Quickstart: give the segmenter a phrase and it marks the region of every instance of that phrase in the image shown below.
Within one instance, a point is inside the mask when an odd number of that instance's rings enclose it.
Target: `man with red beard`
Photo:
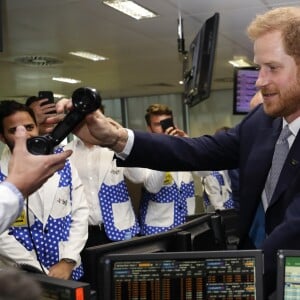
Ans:
[[[300,7],[281,7],[269,11],[256,17],[248,28],[248,34],[254,43],[254,60],[260,70],[257,85],[263,95],[263,104],[258,106],[238,125],[226,132],[220,132],[212,136],[204,136],[197,138],[177,137],[132,131],[124,128],[117,128],[98,112],[85,117],[91,133],[91,138],[94,143],[111,148],[119,156],[119,166],[144,167],[157,170],[178,171],[240,169],[240,223],[238,227],[240,234],[240,249],[253,248],[263,249],[265,266],[265,286],[266,298],[270,296],[276,288],[276,255],[278,249],[300,249],[300,133],[299,135],[300,121]],[[278,139],[281,131],[288,132],[288,137]],[[69,105],[61,101],[58,108],[61,112],[64,106]],[[259,236],[254,232],[261,233],[260,239],[255,239]],[[280,160],[283,166],[278,169]],[[281,147],[286,149],[276,150]],[[286,157],[283,152],[288,152]]]

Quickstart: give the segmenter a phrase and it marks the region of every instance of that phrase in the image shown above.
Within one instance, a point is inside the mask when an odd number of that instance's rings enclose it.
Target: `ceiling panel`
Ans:
[[[255,0],[246,2],[239,0],[163,0],[138,0],[139,3],[158,13],[159,17],[149,20],[136,21],[104,5],[98,0],[25,0],[5,0],[4,5],[4,50],[0,55],[0,99],[11,98],[25,99],[28,95],[36,95],[39,90],[52,90],[56,93],[68,96],[79,86],[90,86],[100,89],[103,98],[138,96],[183,92],[178,82],[182,75],[182,61],[177,49],[177,19],[180,10],[183,19],[186,50],[205,20],[216,12],[220,12],[220,27],[213,78],[213,89],[232,88],[232,80],[233,69],[227,62],[235,55],[245,55],[252,59],[252,46],[245,33],[247,25],[254,16],[272,6],[298,4],[297,1]],[[46,56],[57,59],[62,63],[49,66],[33,66],[18,63],[14,60],[24,56]],[[67,54],[77,50],[84,50],[109,57],[109,61],[99,62],[92,62]],[[60,83],[50,80],[54,76],[65,76],[83,80],[80,84],[74,85]]]

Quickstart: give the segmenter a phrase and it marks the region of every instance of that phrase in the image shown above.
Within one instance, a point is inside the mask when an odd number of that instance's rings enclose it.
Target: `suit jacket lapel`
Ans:
[[[274,204],[278,200],[280,196],[288,187],[290,183],[291,182],[292,182],[300,168],[300,133],[299,131],[292,146],[289,152],[278,180],[278,183],[274,191],[274,193],[270,203],[270,206]]]
[[[249,158],[245,167],[246,171],[247,177],[245,177],[246,188],[247,194],[251,193],[253,198],[254,194],[257,199],[261,199],[261,193],[264,188],[265,183],[271,164],[274,150],[274,146],[277,140],[281,130],[281,126],[282,122],[280,118],[276,118],[272,123],[270,127],[262,128],[258,128],[255,143],[252,148],[255,150],[249,153]],[[247,182],[254,182],[257,184],[251,186],[247,185]],[[259,193],[259,197],[257,197],[257,193]]]
[[[241,209],[240,214],[240,220],[243,220],[240,230],[242,234],[248,232],[252,222],[252,218],[248,216],[254,216],[256,212],[258,203],[262,200],[262,192],[264,188],[266,179],[270,168],[275,144],[280,132],[282,122],[280,118],[277,118],[264,127],[257,128],[256,137],[249,153],[248,158],[243,168],[241,168],[242,172],[240,177],[243,188],[241,190],[241,198],[243,202],[244,209]]]

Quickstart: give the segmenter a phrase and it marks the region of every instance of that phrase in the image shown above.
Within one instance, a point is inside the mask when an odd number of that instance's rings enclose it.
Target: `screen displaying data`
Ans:
[[[284,299],[287,300],[293,300],[300,299],[300,257],[286,257],[285,260],[285,266],[284,287]]]
[[[235,71],[235,76],[234,81],[235,79],[234,96],[234,113],[239,114],[247,114],[250,110],[250,102],[253,97],[257,91],[256,85],[256,81],[258,77],[259,71],[254,68],[237,68]]]
[[[111,268],[112,280],[111,278],[112,298],[117,300],[134,299],[164,300],[213,299],[260,299],[261,291],[257,292],[257,288],[261,286],[257,281],[262,281],[257,271],[257,262],[256,257],[223,257],[191,259],[170,259],[166,258],[154,259],[139,259],[119,261],[112,262]]]

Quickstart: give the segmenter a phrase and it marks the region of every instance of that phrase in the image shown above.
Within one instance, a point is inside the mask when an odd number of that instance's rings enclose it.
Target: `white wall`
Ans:
[[[232,90],[221,90],[219,91],[213,91],[210,96],[210,98],[203,101],[193,107],[189,108],[189,135],[193,137],[205,134],[213,134],[218,127],[227,126],[231,127],[237,124],[245,116],[241,115],[233,115],[233,94]]]

